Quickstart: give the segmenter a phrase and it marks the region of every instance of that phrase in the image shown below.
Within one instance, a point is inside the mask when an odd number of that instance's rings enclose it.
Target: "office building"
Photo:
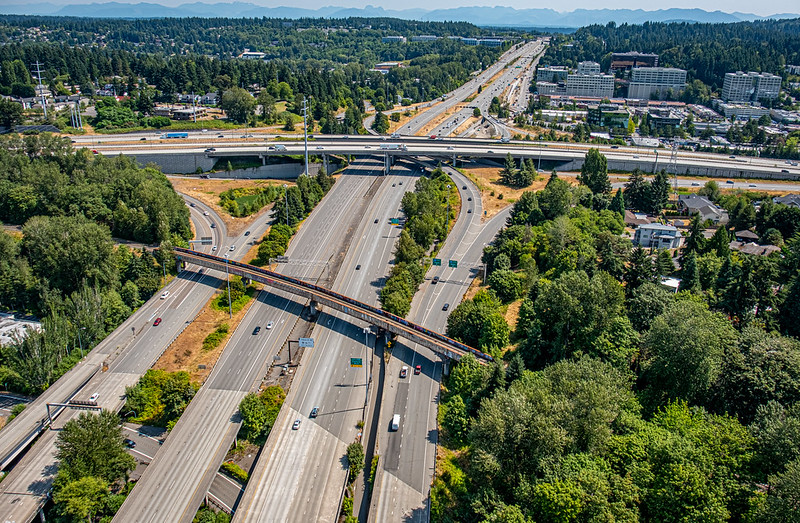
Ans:
[[[722,99],[727,102],[757,102],[764,99],[775,99],[779,96],[781,84],[781,77],[767,73],[747,72],[738,71],[734,73],[726,73],[723,84]]]
[[[578,64],[577,70],[577,74],[600,74],[600,64],[596,62],[588,61],[583,61]]]
[[[566,92],[567,96],[583,96],[601,98],[612,98],[614,89],[614,76],[606,74],[570,74],[567,79]]]
[[[416,35],[411,37],[411,41],[414,42],[423,42],[434,41],[438,39],[438,37],[434,35]]]
[[[537,70],[536,82],[545,82],[554,83],[565,82],[569,73],[567,69],[563,67],[539,67]]]
[[[658,67],[658,54],[648,54],[636,52],[626,52],[624,53],[612,53],[611,70],[629,70],[634,68],[649,67]]]
[[[406,41],[406,37],[402,36],[385,36],[383,37],[382,38],[382,43],[405,43]]]
[[[670,91],[675,95],[679,94],[685,89],[686,85],[687,72],[681,69],[673,68],[649,67],[636,67],[631,70],[631,77],[628,92],[628,98],[641,99],[664,99]]]
[[[597,127],[622,128],[627,128],[629,121],[629,114],[627,110],[619,109],[615,105],[603,104],[598,105],[589,105],[587,111],[587,123],[592,126]]]
[[[715,103],[715,108],[728,119],[733,120],[742,120],[757,119],[762,116],[771,114],[769,109],[758,104],[742,103],[738,104],[734,103],[726,103],[716,100]]]
[[[539,95],[546,95],[550,96],[555,95],[561,95],[566,94],[566,90],[564,82],[558,84],[550,82],[536,82],[536,90]]]

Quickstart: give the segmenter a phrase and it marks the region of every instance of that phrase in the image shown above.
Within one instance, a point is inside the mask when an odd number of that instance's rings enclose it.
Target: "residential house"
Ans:
[[[634,233],[633,244],[646,248],[673,249],[680,247],[682,236],[676,227],[673,226],[654,223],[639,226]]]
[[[800,207],[800,194],[795,194],[791,193],[783,196],[773,198],[773,203],[778,204],[782,204],[787,205],[793,207]]]
[[[702,220],[710,220],[716,224],[722,224],[727,223],[728,219],[727,211],[718,207],[706,197],[695,194],[679,195],[678,204],[678,209],[683,212],[689,215],[699,215]]]
[[[746,254],[762,256],[768,256],[775,252],[780,252],[780,248],[773,245],[761,245],[751,242],[744,242],[734,241],[729,243],[729,248]]]
[[[744,230],[740,231],[736,231],[734,235],[737,242],[745,243],[750,242],[758,242],[759,236],[755,233],[749,230]]]

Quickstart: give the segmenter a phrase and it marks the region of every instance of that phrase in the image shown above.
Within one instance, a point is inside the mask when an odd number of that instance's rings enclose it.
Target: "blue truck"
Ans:
[[[160,138],[163,139],[171,139],[188,138],[188,132],[169,132],[171,133],[166,133],[162,134]]]

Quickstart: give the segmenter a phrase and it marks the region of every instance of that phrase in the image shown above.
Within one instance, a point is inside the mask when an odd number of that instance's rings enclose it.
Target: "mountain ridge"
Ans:
[[[11,4],[0,7],[0,14],[89,17],[97,18],[219,17],[230,18],[248,17],[291,18],[312,17],[316,18],[385,17],[427,21],[465,21],[480,26],[533,27],[554,27],[575,28],[595,24],[618,23],[639,24],[649,22],[729,23],[777,18],[782,19],[800,17],[794,13],[778,13],[767,16],[759,16],[751,13],[715,11],[708,11],[698,8],[673,8],[648,11],[641,9],[576,9],[572,11],[562,12],[547,8],[518,9],[505,6],[467,6],[428,10],[419,8],[398,10],[388,9],[379,6],[351,7],[328,6],[315,9],[286,6],[267,7],[249,2],[185,3],[174,7],[152,2],[125,3],[113,2],[76,3],[61,5],[51,3]]]

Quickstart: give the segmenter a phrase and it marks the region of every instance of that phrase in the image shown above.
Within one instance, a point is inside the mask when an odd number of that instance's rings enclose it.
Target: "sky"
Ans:
[[[352,0],[238,0],[238,1],[271,7],[287,6],[314,9],[325,6],[362,7],[369,4],[395,10],[418,8],[429,10],[462,6],[488,6],[501,5],[519,9],[534,8],[547,8],[562,12],[572,11],[576,9],[644,9],[651,10],[673,8],[698,8],[708,11],[715,11],[751,13],[762,16],[785,13],[800,13],[800,3],[796,0],[763,0],[755,3],[750,0],[727,0],[724,4],[716,0],[676,0],[663,3],[644,4],[639,0],[606,0],[602,3],[595,0],[568,0],[556,3],[550,2],[532,2],[524,0],[501,0],[495,4],[482,0],[406,0],[399,3],[395,0],[370,0],[366,1]],[[185,3],[201,2],[206,3],[229,3],[236,0],[33,0],[33,3],[44,2],[61,5],[68,4],[105,3],[111,1],[117,1],[121,3],[132,3],[147,2],[170,6],[175,6]],[[18,0],[2,0],[17,4]]]

